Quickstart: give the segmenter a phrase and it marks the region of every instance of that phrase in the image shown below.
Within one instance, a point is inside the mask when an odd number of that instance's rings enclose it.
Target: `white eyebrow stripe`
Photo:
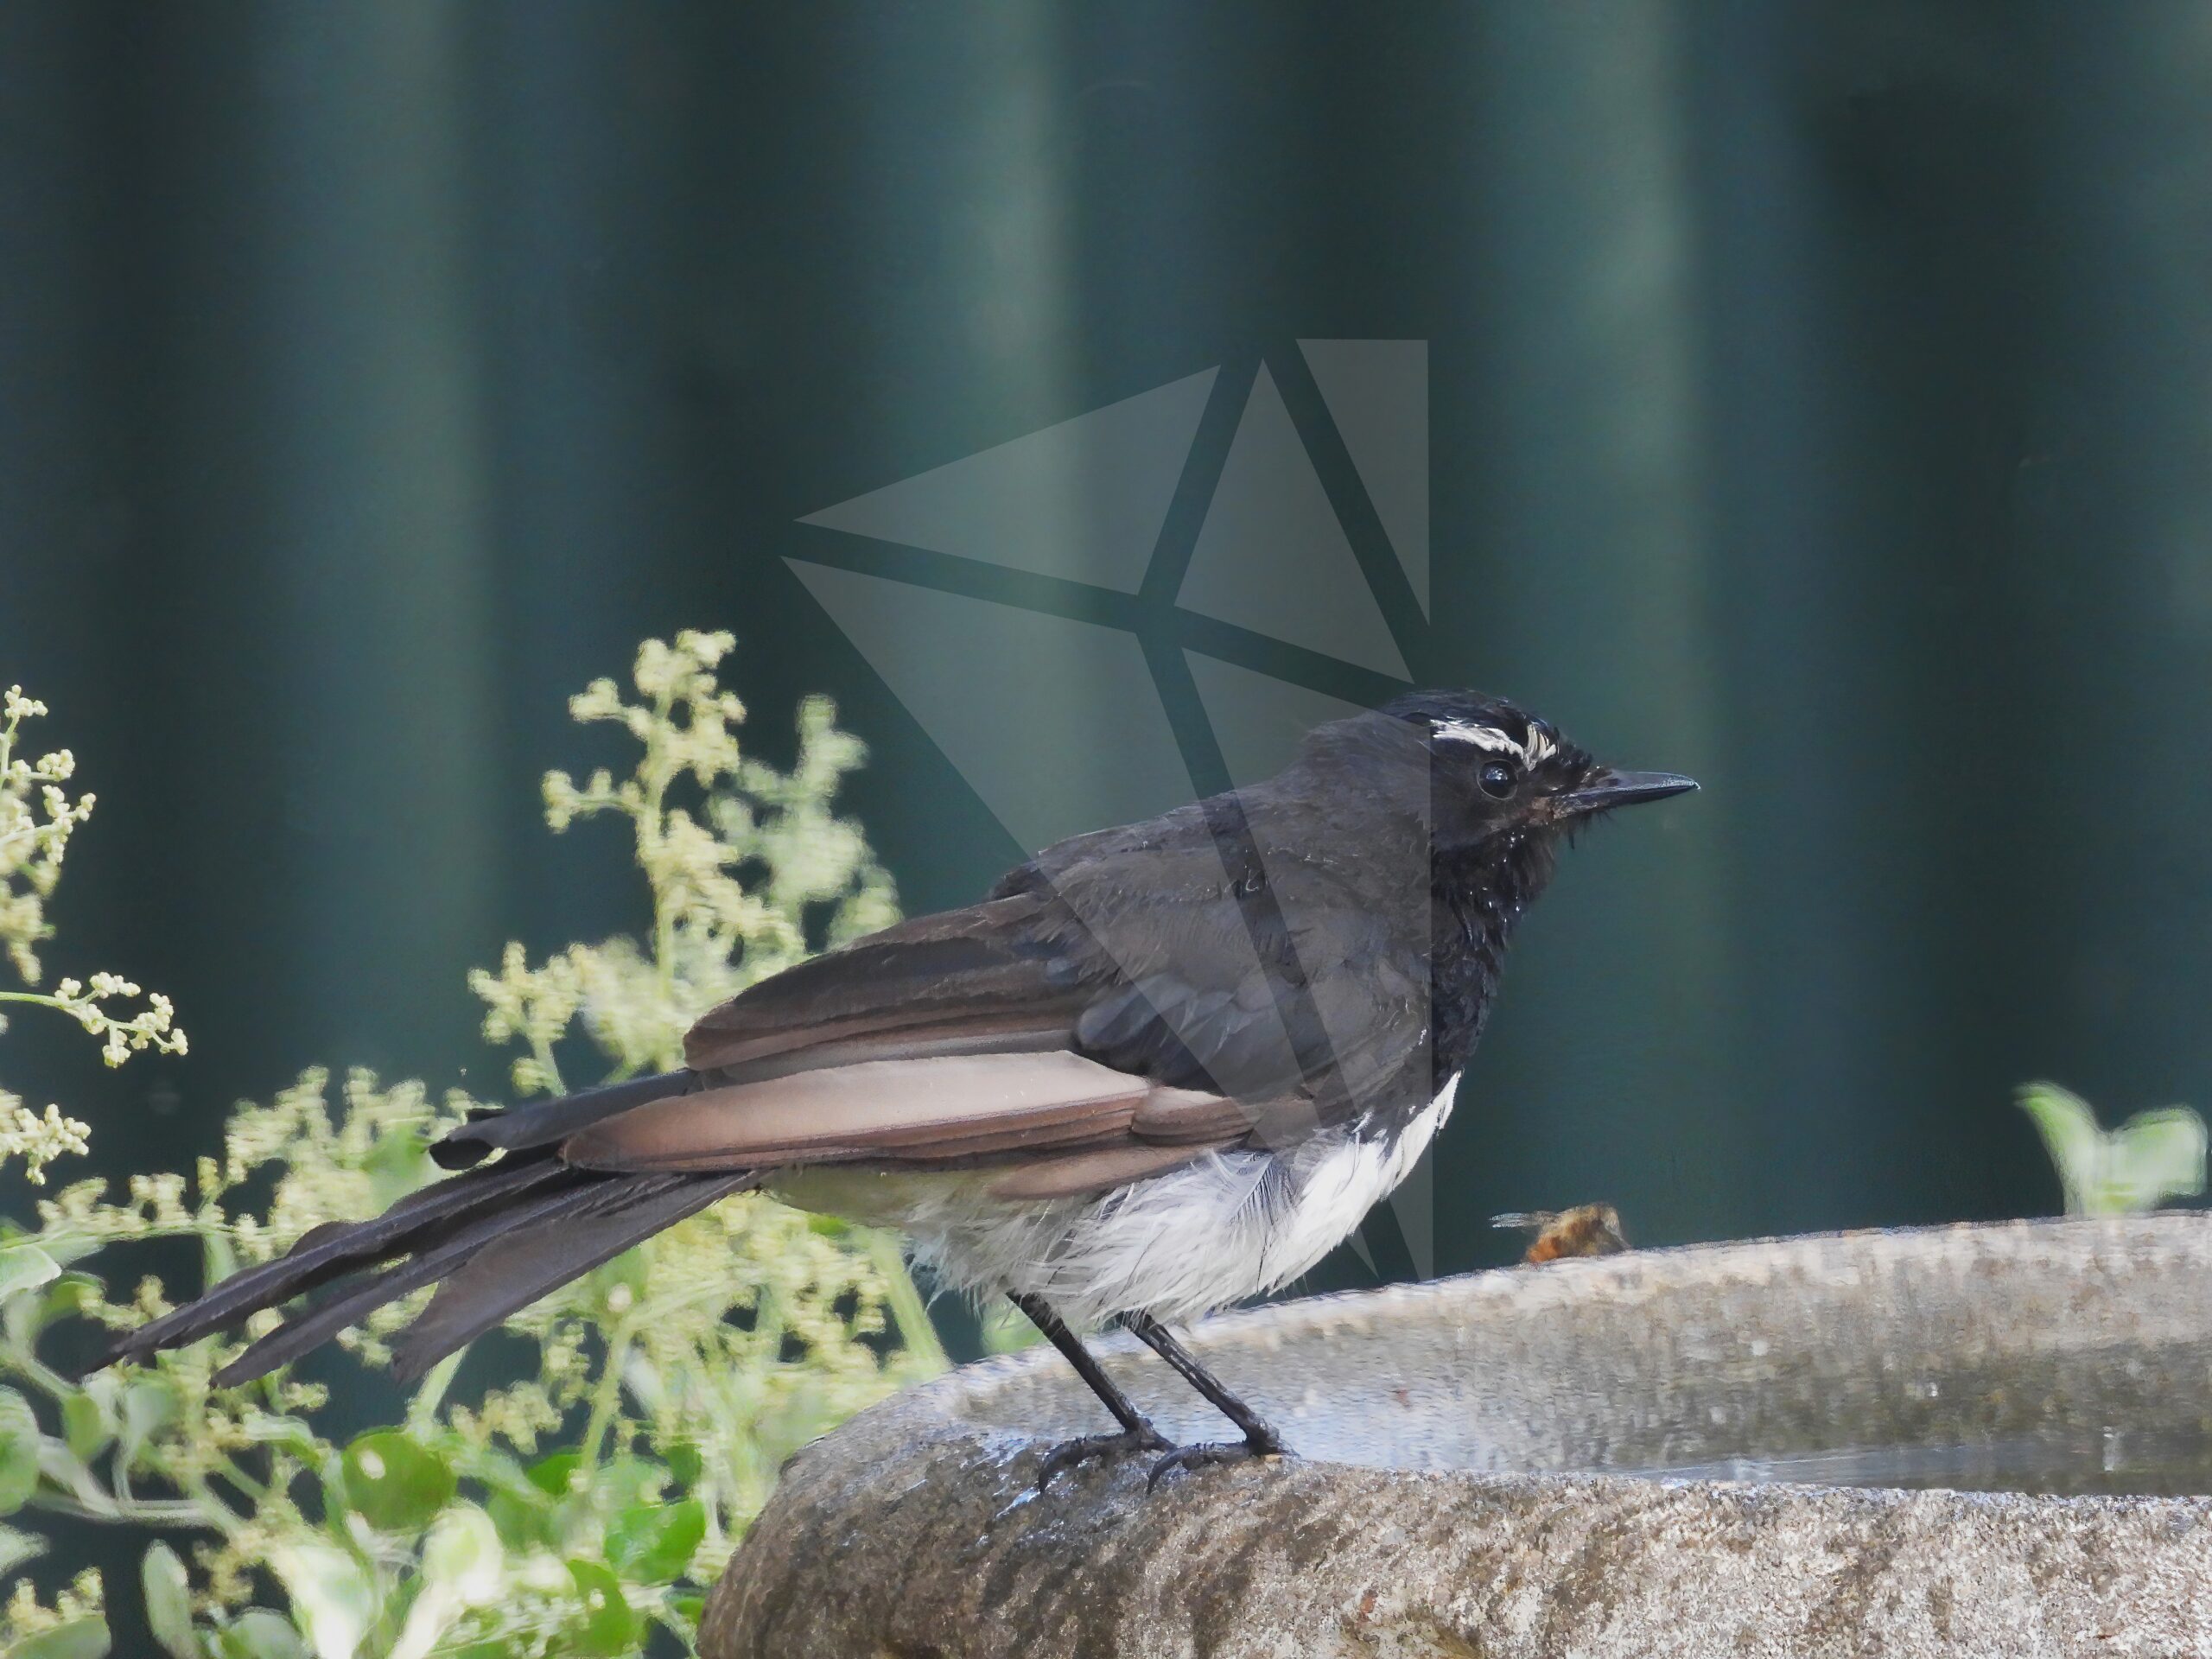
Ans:
[[[1435,734],[1440,740],[1465,741],[1485,751],[1509,753],[1526,760],[1523,746],[1498,728],[1456,719],[1433,721]]]
[[[1549,733],[1532,722],[1529,728],[1529,737],[1525,746],[1498,728],[1478,722],[1460,720],[1439,720],[1432,722],[1435,735],[1439,740],[1465,741],[1485,751],[1513,755],[1532,768],[1557,753],[1557,743]]]

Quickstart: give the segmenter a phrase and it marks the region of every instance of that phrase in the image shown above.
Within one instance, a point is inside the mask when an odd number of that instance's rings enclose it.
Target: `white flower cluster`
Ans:
[[[33,761],[16,753],[22,722],[48,715],[47,707],[11,684],[0,697],[0,939],[25,983],[36,984],[41,970],[35,947],[53,931],[44,918],[44,905],[57,884],[71,833],[91,815],[96,798],[89,793],[72,800],[60,786],[74,775],[74,758],[67,749],[51,752]]]
[[[353,1071],[338,1094],[318,1068],[265,1105],[239,1105],[196,1172],[135,1174],[120,1198],[90,1179],[41,1195],[35,1227],[0,1239],[0,1574],[39,1554],[48,1514],[162,1530],[190,1549],[154,1543],[137,1575],[146,1620],[166,1652],[235,1655],[618,1652],[694,1650],[702,1596],[795,1450],[843,1417],[946,1362],[893,1239],[747,1194],[724,1201],[553,1293],[512,1319],[498,1351],[512,1382],[461,1382],[450,1360],[417,1386],[399,1423],[341,1442],[320,1421],[327,1386],[283,1374],[234,1389],[213,1383],[238,1340],[223,1335],[78,1382],[40,1352],[49,1326],[131,1327],[172,1300],[130,1252],[156,1239],[197,1245],[209,1281],[270,1258],[318,1227],[372,1215],[439,1175],[425,1147],[477,1103]],[[571,946],[536,966],[519,944],[473,978],[493,1043],[517,1045],[516,1084],[527,1093],[562,1087],[558,1066],[615,1077],[674,1064],[683,1028],[700,1010],[808,952],[896,919],[893,885],[834,798],[862,753],[819,699],[800,709],[796,762],[786,774],[740,752],[741,702],[715,681],[729,636],[692,632],[640,648],[630,693],[601,680],[570,705],[578,720],[621,725],[638,751],[626,775],[546,779],[548,821],[609,820],[643,874],[639,936]],[[129,1019],[103,1007],[141,994],[117,976],[0,996],[60,1008],[108,1042],[111,1059],[142,1047],[182,1048],[161,997]],[[108,1651],[96,1583],[41,1601],[26,1586],[0,1609],[0,1653]],[[0,1095],[0,1154],[38,1165],[83,1145],[83,1125]],[[340,1338],[355,1360],[374,1369],[428,1287]],[[35,779],[13,797],[41,828],[86,803],[34,813]]]
[[[24,721],[46,716],[48,707],[11,684],[0,697],[0,943],[26,987],[36,987],[42,969],[35,948],[54,934],[44,907],[57,886],[70,836],[89,817],[96,801],[88,792],[73,799],[60,786],[74,775],[74,757],[65,748],[28,760],[16,752]],[[48,992],[28,989],[0,992],[0,1008],[10,1003],[46,1007],[65,1014],[103,1042],[103,1056],[111,1067],[146,1049],[181,1055],[188,1048],[186,1033],[176,1027],[171,1001],[118,975],[98,971],[87,982],[65,976]],[[10,1091],[0,1090],[0,1163],[20,1157],[29,1179],[42,1184],[44,1166],[62,1155],[86,1152],[86,1126],[49,1104],[41,1116]],[[105,1005],[143,996],[146,1005],[127,1014]]]
[[[742,701],[719,685],[714,671],[734,644],[729,633],[683,631],[671,643],[649,639],[639,650],[632,677],[639,700],[630,703],[614,681],[601,677],[569,702],[578,722],[620,724],[642,749],[634,773],[618,780],[603,769],[580,784],[562,770],[543,779],[546,822],[556,833],[600,814],[627,819],[635,859],[649,886],[654,912],[647,938],[572,947],[534,969],[519,946],[510,946],[497,973],[480,969],[470,983],[487,1006],[484,1035],[493,1043],[519,1042],[525,1052],[512,1063],[514,1085],[524,1093],[558,1092],[564,1087],[553,1048],[577,1014],[601,1050],[620,1058],[617,1075],[679,1065],[681,1033],[703,1011],[809,954],[804,918],[817,907],[829,916],[825,943],[836,944],[896,920],[896,893],[855,824],[835,816],[830,805],[844,775],[865,760],[864,746],[838,728],[829,701],[810,697],[799,709],[798,762],[788,775],[743,754],[734,728],[746,717]]]
[[[88,1124],[63,1116],[57,1105],[49,1104],[42,1116],[33,1112],[14,1094],[0,1089],[0,1164],[13,1157],[23,1160],[26,1177],[34,1183],[44,1185],[44,1166],[62,1156],[87,1152]]]

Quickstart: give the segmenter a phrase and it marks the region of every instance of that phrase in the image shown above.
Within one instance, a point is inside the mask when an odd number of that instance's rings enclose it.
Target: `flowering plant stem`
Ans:
[[[893,1237],[804,1217],[757,1192],[726,1200],[555,1292],[509,1322],[534,1357],[502,1382],[456,1354],[411,1390],[395,1425],[339,1443],[318,1425],[328,1390],[283,1372],[238,1389],[213,1382],[238,1340],[219,1337],[76,1383],[41,1351],[73,1324],[121,1330],[168,1307],[170,1293],[129,1268],[132,1253],[158,1239],[195,1239],[210,1281],[283,1252],[314,1227],[372,1214],[436,1175],[425,1145],[479,1103],[353,1071],[334,1102],[329,1074],[313,1069],[268,1104],[239,1106],[194,1173],[133,1176],[122,1197],[81,1181],[36,1203],[35,1224],[0,1224],[0,1562],[36,1554],[40,1515],[183,1532],[190,1560],[163,1541],[148,1548],[140,1586],[163,1649],[188,1659],[634,1652],[654,1626],[690,1647],[698,1599],[795,1449],[839,1419],[946,1359]],[[785,773],[741,753],[734,730],[744,709],[715,679],[728,636],[690,633],[640,648],[628,692],[602,679],[571,702],[577,720],[621,725],[640,750],[630,777],[547,775],[546,820],[559,833],[604,816],[621,819],[649,899],[644,937],[574,945],[535,965],[518,944],[468,982],[484,1002],[486,1038],[511,1049],[517,1093],[560,1090],[563,1070],[620,1077],[680,1064],[682,1033],[700,1013],[806,955],[895,920],[895,893],[860,832],[830,805],[862,752],[818,699],[799,709],[797,763]],[[147,1048],[184,1053],[164,998],[129,1014],[110,1007],[140,990],[112,975],[36,988],[32,947],[51,936],[42,909],[65,839],[92,806],[59,795],[67,753],[30,766],[14,756],[16,728],[38,708],[11,692],[0,744],[0,938],[28,982],[0,1001],[63,1011],[105,1040],[111,1062]],[[42,1599],[24,1575],[0,1621],[0,1652],[32,1639],[102,1651],[105,1586],[82,1574]],[[84,1144],[85,1125],[0,1098],[0,1157],[22,1156],[31,1174]],[[360,1365],[379,1369],[420,1296],[380,1311],[342,1339]]]

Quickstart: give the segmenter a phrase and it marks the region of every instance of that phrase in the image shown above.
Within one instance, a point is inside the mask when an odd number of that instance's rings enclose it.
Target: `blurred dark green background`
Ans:
[[[1507,1260],[1492,1211],[1608,1198],[1640,1243],[2050,1211],[2057,1186],[2010,1091],[2047,1073],[2117,1115],[2212,1093],[2212,10],[2200,3],[1512,0],[1428,9],[342,3],[11,3],[0,11],[0,676],[47,698],[101,809],[72,853],[52,969],[118,967],[175,995],[194,1055],[101,1073],[86,1041],[30,1019],[7,1034],[0,1077],[92,1117],[104,1168],[187,1165],[236,1096],[267,1095],[315,1060],[498,1089],[462,975],[514,936],[541,950],[638,924],[613,832],[551,838],[537,822],[539,772],[615,757],[569,726],[563,700],[656,632],[728,626],[757,742],[779,754],[798,696],[827,690],[875,754],[850,799],[915,911],[969,899],[1019,850],[787,569],[808,512],[1217,364],[1246,377],[1315,335],[1430,342],[1435,607],[1416,673],[1519,695],[1606,755],[1699,774],[1706,794],[1595,836],[1529,926],[1438,1164],[1440,1269]]]

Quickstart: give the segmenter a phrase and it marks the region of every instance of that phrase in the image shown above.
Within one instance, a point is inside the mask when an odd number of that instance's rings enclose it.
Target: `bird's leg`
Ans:
[[[1223,1384],[1160,1324],[1147,1313],[1123,1314],[1121,1323],[1160,1357],[1243,1433],[1242,1442],[1195,1445],[1170,1451],[1154,1465],[1148,1478],[1148,1490],[1174,1469],[1241,1460],[1253,1457],[1285,1455],[1288,1450],[1278,1432]]]
[[[1081,1341],[1041,1298],[1010,1292],[1012,1302],[1063,1355],[1122,1426],[1118,1433],[1081,1437],[1058,1446],[1046,1457],[1037,1481],[1040,1491],[1058,1471],[1095,1459],[1131,1451],[1166,1451],[1171,1446],[1107,1374]]]

